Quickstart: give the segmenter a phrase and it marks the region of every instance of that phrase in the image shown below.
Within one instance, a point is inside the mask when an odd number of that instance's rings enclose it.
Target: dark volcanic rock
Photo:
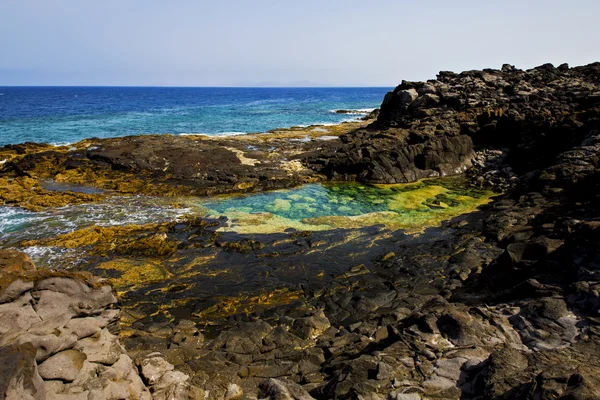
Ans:
[[[333,179],[349,180],[355,179],[367,182],[388,183],[409,182],[420,178],[458,173],[472,164],[473,149],[490,148],[502,149],[507,160],[501,166],[506,170],[498,170],[486,177],[483,183],[508,188],[508,181],[517,174],[548,167],[559,154],[582,142],[588,135],[596,114],[589,111],[600,105],[599,62],[587,66],[568,69],[563,66],[557,68],[547,65],[526,71],[507,66],[501,70],[467,71],[460,74],[441,72],[437,79],[424,82],[404,82],[384,98],[377,120],[368,127],[345,135],[342,144],[330,150],[306,158],[306,164]],[[586,150],[582,149],[568,157],[581,157]]]
[[[162,292],[168,303],[141,306],[149,314],[134,323],[125,342],[133,354],[149,357],[139,365],[148,385],[157,369],[171,384],[179,379],[167,363],[151,354],[159,349],[173,365],[189,374],[201,398],[366,399],[600,399],[600,172],[600,63],[581,67],[544,65],[524,72],[506,64],[499,70],[441,72],[436,81],[405,82],[385,97],[378,120],[369,127],[344,134],[341,139],[312,144],[293,156],[307,167],[304,177],[324,174],[331,179],[394,183],[459,172],[472,163],[469,173],[474,185],[499,187],[507,192],[489,205],[416,236],[367,229],[348,232],[292,233],[268,236],[244,235],[201,236],[201,228],[188,237],[174,227],[164,232],[166,240],[180,234],[188,238],[178,250],[190,259],[209,254],[246,278],[224,284],[265,287],[266,280],[252,279],[260,272],[265,278],[290,275],[290,292],[267,287],[272,292],[220,302],[207,290],[192,299],[185,286],[203,281],[201,276],[190,276],[171,289],[157,285],[135,289],[135,298],[143,298],[149,289]],[[113,168],[162,175],[167,162],[179,158],[192,163],[201,160],[197,153],[186,155],[184,141],[172,140],[153,149],[143,149],[144,138],[107,142],[73,162],[106,164]],[[212,178],[218,187],[237,184],[258,171],[247,167],[237,150],[215,151],[215,156],[231,161],[228,171],[206,171],[207,180],[193,181],[194,168],[184,163],[172,168],[173,182],[191,181],[207,189]],[[13,280],[1,299],[22,324],[53,312],[40,292],[26,298],[33,286],[30,282]],[[260,188],[274,187],[284,181],[262,175],[256,179]],[[31,161],[21,157],[12,166],[27,173]],[[155,386],[153,394],[168,398],[167,384]],[[293,256],[279,258],[272,250],[276,248]],[[170,149],[162,159],[156,153],[156,148]],[[322,264],[323,274],[310,269]],[[11,269],[11,256],[2,262]],[[91,312],[74,306],[76,313]],[[287,301],[273,301],[279,295]]]

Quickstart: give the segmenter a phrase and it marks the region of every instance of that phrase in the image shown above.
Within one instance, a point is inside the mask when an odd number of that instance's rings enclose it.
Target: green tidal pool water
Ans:
[[[426,180],[409,184],[387,185],[363,185],[355,183],[311,184],[291,189],[243,195],[206,198],[191,197],[178,199],[140,196],[111,198],[103,202],[49,209],[42,212],[30,212],[11,207],[0,207],[0,248],[14,246],[23,241],[47,238],[95,225],[102,226],[130,225],[183,220],[188,216],[216,217],[227,216],[227,221],[221,231],[253,234],[282,232],[288,229],[319,231],[341,228],[358,228],[376,225],[382,225],[391,230],[401,229],[409,233],[418,233],[429,227],[437,226],[443,221],[473,211],[479,206],[490,202],[495,192],[470,188],[461,176]],[[51,259],[62,260],[69,249],[40,246],[33,246],[25,249],[36,261],[52,265]]]
[[[495,194],[491,191],[469,188],[462,176],[425,180],[409,184],[385,185],[363,185],[355,183],[309,184],[298,188],[238,196],[223,196],[200,202],[211,216],[226,215],[231,221],[227,229],[243,233],[265,233],[290,228],[306,230],[323,230],[341,227],[351,228],[377,224],[382,224],[391,229],[403,229],[414,232],[438,224],[442,221],[475,210],[478,206],[488,203]]]

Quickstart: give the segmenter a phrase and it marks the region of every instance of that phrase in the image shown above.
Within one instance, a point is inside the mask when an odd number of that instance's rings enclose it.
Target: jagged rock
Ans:
[[[42,319],[46,319],[56,315],[64,315],[69,313],[73,316],[85,316],[99,314],[107,306],[117,302],[111,287],[107,285],[93,290],[81,281],[75,279],[59,278],[58,277],[44,280],[38,283],[33,294],[37,301],[36,306],[36,311]]]
[[[83,318],[75,318],[71,319],[66,323],[65,328],[69,329],[76,335],[78,339],[82,339],[99,334],[101,329],[107,326],[110,321],[103,318],[93,317],[85,317]]]
[[[521,312],[511,318],[512,324],[519,332],[525,344],[529,347],[536,350],[550,349],[558,347],[563,347],[575,341],[579,333],[579,329],[577,328],[578,318],[573,314],[568,311],[565,301],[561,299],[551,298],[546,298],[529,302]]]
[[[303,174],[261,173],[237,146],[230,151],[181,138],[124,138],[99,142],[99,148],[62,154],[45,149],[63,174],[77,163],[109,169],[135,172],[154,184],[164,178],[200,193],[272,188],[293,185],[311,177],[381,183],[407,182],[429,177],[459,173],[470,167],[467,178],[477,187],[491,187],[506,192],[491,204],[416,237],[387,231],[388,239],[373,238],[363,250],[374,260],[367,272],[329,281],[329,265],[318,279],[307,278],[301,285],[302,301],[250,311],[236,307],[230,319],[207,325],[206,339],[194,323],[211,304],[201,303],[193,311],[182,308],[168,316],[156,314],[135,325],[127,342],[143,355],[159,347],[177,368],[185,368],[185,373],[175,371],[167,361],[151,354],[153,360],[140,369],[155,398],[302,398],[422,399],[599,398],[600,306],[600,214],[598,210],[600,187],[600,63],[574,68],[545,65],[525,72],[507,64],[499,70],[440,72],[436,81],[404,82],[386,97],[376,122],[368,127],[342,134],[340,139],[308,145],[290,145],[286,154],[303,163]],[[124,395],[126,390],[148,395],[134,367],[107,328],[116,320],[101,313],[115,301],[104,289],[83,279],[73,283],[53,275],[54,285],[30,277],[23,267],[12,268],[11,276],[0,284],[0,313],[22,317],[15,325],[0,321],[0,343],[32,342],[38,351],[31,356],[41,364],[75,347],[88,356],[73,383],[46,381],[47,391],[58,396],[84,392],[89,398]],[[260,238],[241,235],[213,241],[232,253],[264,256],[270,245]],[[6,174],[32,172],[47,164],[37,152],[25,155],[2,169]],[[317,235],[294,236],[301,245],[315,252]],[[201,168],[199,151],[216,148]],[[200,250],[189,239],[184,245],[191,255]],[[146,232],[150,238],[164,240],[164,232]],[[154,324],[148,339],[143,331],[149,320]],[[217,163],[229,165],[225,171],[210,171]],[[333,271],[345,262],[331,256]],[[176,314],[194,321],[170,321]],[[282,274],[275,267],[264,275]]]
[[[278,400],[314,400],[314,398],[307,393],[300,385],[294,383],[271,378],[262,385],[263,394],[267,399]]]
[[[174,369],[173,365],[167,362],[160,353],[151,353],[143,360],[139,364],[141,374],[146,383],[152,385],[158,382],[163,375],[168,371],[172,371]]]
[[[243,396],[243,391],[237,384],[233,384],[233,383],[228,385],[225,395],[224,399],[227,400],[237,400],[242,398]]]
[[[397,93],[398,99],[400,106],[405,107],[407,107],[418,98],[419,95],[415,89],[406,89],[408,90],[403,90]]]
[[[123,349],[117,337],[106,330],[103,330],[94,336],[82,339],[77,341],[74,348],[86,354],[87,358],[91,362],[96,362],[104,364],[111,365],[118,361],[119,357],[123,353]]]
[[[294,321],[293,327],[300,337],[306,339],[314,339],[320,335],[331,326],[330,322],[325,315],[321,309],[316,315],[308,317],[299,318]]]
[[[0,304],[0,334],[5,334],[13,330],[24,330],[36,323],[41,321],[40,316],[35,311],[32,305],[33,299],[30,292],[25,292],[22,296],[11,302]]]
[[[5,249],[0,252],[0,270],[3,273],[19,273],[25,271],[34,271],[35,267],[30,257],[26,254],[20,251],[13,249]]]

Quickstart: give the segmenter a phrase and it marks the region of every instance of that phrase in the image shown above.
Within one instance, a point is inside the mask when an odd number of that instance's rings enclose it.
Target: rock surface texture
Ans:
[[[473,163],[468,173],[474,185],[501,188],[507,193],[476,213],[456,219],[438,229],[427,230],[418,241],[397,235],[366,273],[345,275],[342,285],[310,290],[310,282],[302,286],[307,304],[283,306],[261,314],[238,315],[200,343],[197,350],[181,351],[181,334],[175,343],[178,327],[172,322],[157,323],[149,335],[137,331],[125,343],[136,352],[163,351],[170,361],[194,375],[192,381],[215,398],[328,399],[600,399],[600,320],[598,316],[600,278],[600,175],[597,169],[600,151],[600,63],[576,68],[543,66],[524,72],[507,65],[500,70],[471,71],[460,74],[443,72],[435,82],[404,83],[386,97],[378,121],[367,128],[347,134],[320,153],[304,159],[310,167],[335,179],[355,179],[373,182],[401,182],[443,173]]]
[[[37,271],[27,256],[14,250],[0,250],[0,380],[0,398],[13,400],[28,399],[95,399],[204,399],[204,392],[190,385],[188,375],[178,372],[158,354],[152,354],[137,365],[126,353],[118,338],[119,311],[116,298],[111,287],[107,282],[84,273],[70,273],[62,271],[43,270]],[[148,370],[150,364],[157,366]]]
[[[416,237],[394,232],[372,238],[367,253],[372,260],[355,265],[351,254],[331,260],[337,265],[347,264],[347,272],[317,286],[309,279],[297,285],[297,301],[252,312],[235,312],[215,330],[197,314],[133,323],[123,341],[129,352],[127,356],[113,333],[118,312],[112,290],[90,276],[73,277],[65,273],[37,271],[24,258],[14,263],[9,255],[0,255],[0,263],[7,272],[0,281],[0,339],[2,358],[0,389],[10,396],[20,392],[22,398],[67,398],[85,393],[91,398],[125,398],[126,392],[149,398],[266,399],[402,399],[600,399],[600,113],[600,62],[582,67],[544,65],[524,72],[506,64],[501,70],[466,71],[460,74],[441,72],[436,81],[403,83],[385,97],[377,122],[295,154],[306,175],[378,183],[394,183],[459,172],[471,166],[467,173],[473,185],[501,188],[506,193],[474,213],[453,219]],[[82,164],[91,160],[125,167],[129,158],[119,156],[110,143],[98,150],[111,158],[90,157],[95,151],[88,149]],[[15,156],[7,173],[21,170],[33,175],[32,158]],[[122,139],[131,146],[143,139]],[[258,254],[252,245],[245,253]]]

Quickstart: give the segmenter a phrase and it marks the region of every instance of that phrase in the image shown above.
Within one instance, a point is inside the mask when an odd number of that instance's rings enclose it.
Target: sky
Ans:
[[[439,70],[459,71],[486,68],[500,68],[504,62],[524,69],[545,63],[580,65],[600,60],[600,0],[503,0],[453,1],[443,0],[304,0],[300,1],[266,0],[0,0],[0,85],[181,86],[395,86],[403,80],[431,80]]]

